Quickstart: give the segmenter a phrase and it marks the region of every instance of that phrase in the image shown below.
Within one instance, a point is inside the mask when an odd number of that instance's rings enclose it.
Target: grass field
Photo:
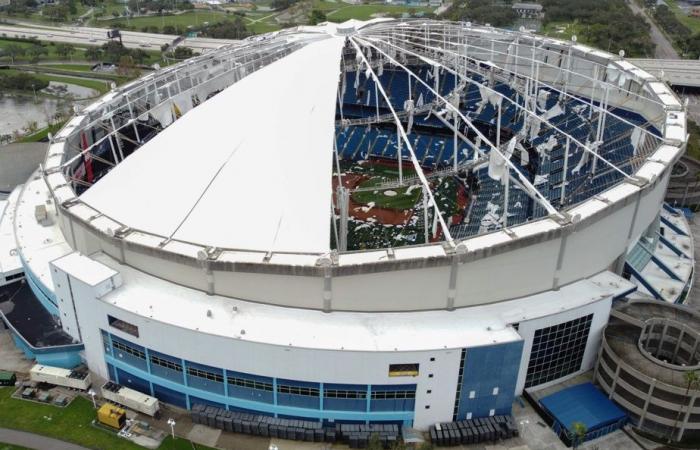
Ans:
[[[342,22],[350,19],[367,20],[371,18],[375,14],[401,15],[405,13],[413,14],[421,12],[426,13],[432,12],[435,9],[428,7],[417,7],[402,5],[371,4],[369,5],[353,5],[335,4],[336,9],[329,10],[326,14],[328,20],[335,22]],[[325,4],[330,2],[321,2]]]
[[[103,450],[143,450],[143,448],[112,433],[92,426],[92,422],[95,417],[95,411],[90,401],[81,397],[76,398],[68,407],[63,408],[10,398],[14,388],[4,387],[0,389],[0,427],[22,430],[72,442],[89,448]],[[179,438],[174,440],[168,436],[159,448],[161,450],[210,450],[207,446],[192,446],[188,440]]]
[[[205,21],[211,24],[223,21],[230,17],[226,13],[215,11],[199,11],[195,12],[188,12],[176,15],[150,16],[132,18],[127,21],[126,18],[117,18],[95,23],[96,26],[108,27],[113,26],[116,22],[137,30],[147,26],[153,26],[161,28],[168,25],[186,27],[191,25],[194,26],[202,25]]]
[[[76,85],[96,90],[103,94],[109,91],[109,82],[97,80],[75,77],[67,77],[44,73],[31,73],[37,78],[42,80],[58,82]],[[14,74],[19,73],[19,71],[12,69],[1,69],[0,74]]]
[[[91,72],[92,64],[70,64],[45,64],[41,66],[44,67],[65,70],[83,72]]]
[[[44,128],[40,130],[33,134],[25,136],[18,140],[17,142],[23,143],[32,142],[39,142],[44,139],[48,138],[48,133],[56,134],[65,123],[66,122],[62,122]]]
[[[3,443],[0,442],[0,450],[31,450],[29,448]]]
[[[359,185],[359,188],[369,189],[353,192],[352,197],[355,202],[363,204],[373,203],[376,207],[401,210],[413,208],[420,197],[422,192],[420,188],[416,189],[407,187],[377,190],[371,190],[372,187],[380,184],[388,180],[393,180],[398,179],[399,174],[398,167],[389,167],[382,165],[373,165],[369,166],[363,166],[364,173],[371,177]],[[414,176],[416,172],[412,169],[404,168],[404,176],[409,177]]]
[[[22,42],[5,39],[0,38],[0,50],[4,50],[11,45],[16,45],[26,49],[36,45],[28,42]],[[56,52],[56,47],[48,43],[44,43],[44,46],[49,53],[41,58],[43,59],[56,60],[62,59]],[[85,55],[84,57],[85,50],[81,48],[76,47],[74,52],[71,57],[72,60],[81,61],[85,61]],[[24,62],[29,61],[29,57],[25,55],[15,58],[15,62]],[[0,61],[5,62],[11,62],[10,56],[0,55]]]
[[[692,17],[688,16],[684,10],[679,7],[676,0],[665,0],[669,7],[674,13],[680,22],[690,29],[694,33],[700,32],[700,18]]]

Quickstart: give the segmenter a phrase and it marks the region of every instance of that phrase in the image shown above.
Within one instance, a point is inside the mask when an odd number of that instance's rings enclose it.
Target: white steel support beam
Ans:
[[[350,37],[349,40],[353,45],[364,63],[367,67],[370,74],[388,105],[390,109],[398,128],[401,138],[405,143],[410,155],[410,158],[417,173],[417,175],[426,191],[431,204],[435,209],[438,220],[447,242],[454,246],[454,243],[448,227],[440,211],[421,166],[410,143],[402,124],[389,98],[381,85],[377,76],[363,52],[355,37]]]

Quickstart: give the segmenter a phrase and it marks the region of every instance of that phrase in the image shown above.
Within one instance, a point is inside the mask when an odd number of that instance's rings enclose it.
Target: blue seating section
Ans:
[[[543,124],[536,136],[526,139],[528,146],[538,150],[538,158],[526,168],[520,167],[515,157],[512,161],[518,168],[556,208],[576,204],[609,188],[624,177],[623,173],[590,155],[574,140],[583,144],[595,142],[599,113],[586,99],[565,98],[550,88],[542,87],[537,102],[539,116],[559,105],[563,112],[550,120],[551,126]],[[372,126],[358,125],[336,129],[336,144],[341,159],[353,161],[380,158],[397,159],[397,134],[390,123]],[[438,117],[440,106],[430,113],[415,116],[413,129],[408,137],[419,163],[427,169],[437,169],[454,164],[453,138],[450,131]],[[627,174],[633,173],[634,150],[631,139],[633,124],[645,127],[652,135],[661,136],[641,115],[619,108],[611,108],[612,115],[607,115],[602,145],[596,153]],[[464,223],[453,227],[454,236],[465,237],[484,231],[480,221],[488,211],[489,202],[499,207],[497,214],[503,214],[504,186],[488,177],[487,168],[483,167],[477,173],[479,192],[472,200],[468,216]],[[354,88],[356,73],[347,73],[343,110],[344,118],[361,118],[375,115],[378,107],[380,114],[389,113],[389,106],[380,94],[377,106],[374,81],[360,74],[358,90]],[[405,100],[411,97],[417,102],[420,96],[425,104],[434,100],[434,96],[427,87],[413,79],[409,82],[408,74],[401,70],[385,68],[380,80],[395,111],[402,111]],[[477,83],[469,83],[460,94],[460,109],[483,133],[493,135],[499,109],[482,99]],[[524,105],[524,99],[507,83],[497,82],[490,88],[504,95],[501,112],[501,129],[507,133],[518,134],[525,125],[526,114],[516,105]],[[513,225],[548,215],[547,210],[511,182],[508,210],[508,224]],[[457,86],[456,76],[442,71],[438,74],[440,94],[447,97]],[[436,85],[433,67],[425,66],[409,68],[431,87]],[[459,164],[474,158],[474,150],[460,140],[457,154]],[[562,132],[571,135],[566,175],[564,169],[566,139]],[[402,158],[407,159],[410,153],[402,143]],[[566,189],[562,203],[562,184],[566,176]],[[479,83],[485,82],[482,77],[474,74],[473,79]],[[473,134],[463,127],[463,133]],[[488,146],[482,149],[488,154]],[[585,162],[578,167],[584,156]]]

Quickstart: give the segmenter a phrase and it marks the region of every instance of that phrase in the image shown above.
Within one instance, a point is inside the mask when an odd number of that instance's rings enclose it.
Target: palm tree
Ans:
[[[695,370],[684,372],[684,379],[686,384],[686,388],[685,397],[689,397],[689,393],[691,389],[696,391],[700,386],[700,374]],[[676,429],[681,416],[683,412],[683,405],[678,411],[673,427],[670,431],[669,439],[668,440],[669,442],[673,440],[673,435]],[[689,403],[688,408],[692,407]]]
[[[569,437],[571,440],[573,449],[576,449],[582,443],[583,443],[588,430],[585,424],[581,422],[575,422],[571,424],[571,429],[569,432]]]

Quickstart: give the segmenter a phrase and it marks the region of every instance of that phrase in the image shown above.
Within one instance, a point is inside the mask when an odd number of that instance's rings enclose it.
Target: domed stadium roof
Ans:
[[[597,206],[581,210],[582,205],[621,184],[631,186],[610,203],[655,180],[657,170],[645,165],[652,153],[669,146],[663,165],[670,164],[685,140],[683,107],[665,85],[622,58],[574,42],[468,24],[423,20],[375,20],[294,28],[249,39],[160,70],[117,89],[83,111],[58,136],[47,157],[48,183],[70,214],[110,237],[131,235],[128,241],[201,259],[215,259],[224,252],[226,261],[263,262],[296,265],[318,265],[318,257],[338,253],[351,264],[394,259],[397,255],[385,249],[420,244],[439,244],[401,253],[406,258],[444,257],[466,239],[549,219],[524,234],[543,233],[598,211]],[[358,257],[351,250],[383,250]]]

